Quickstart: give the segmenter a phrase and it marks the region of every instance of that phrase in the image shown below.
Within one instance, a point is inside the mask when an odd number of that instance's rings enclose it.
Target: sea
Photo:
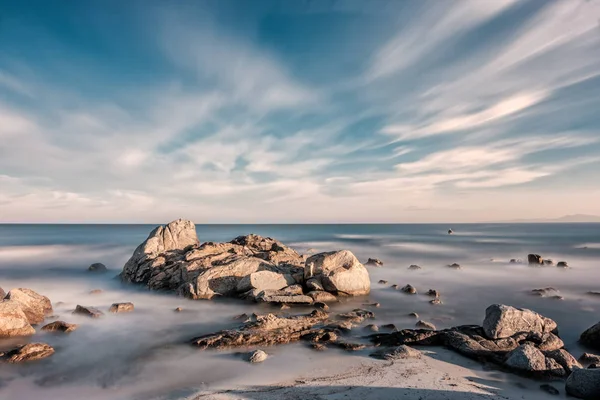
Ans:
[[[7,292],[12,288],[30,288],[50,298],[53,303],[55,318],[80,325],[77,330],[69,334],[50,334],[39,331],[29,339],[0,339],[0,351],[28,341],[49,343],[56,351],[54,355],[38,362],[16,365],[0,364],[0,400],[25,399],[87,399],[159,400],[193,399],[199,391],[232,386],[276,383],[319,368],[324,371],[349,361],[368,358],[369,350],[348,354],[339,349],[317,352],[300,343],[265,349],[271,356],[259,366],[245,362],[238,351],[202,351],[187,344],[192,337],[236,326],[235,315],[279,311],[267,305],[258,305],[234,299],[214,301],[182,299],[172,293],[152,292],[140,286],[122,284],[117,277],[126,261],[156,225],[0,224],[0,286]],[[399,329],[414,327],[416,320],[407,314],[414,312],[440,329],[463,324],[482,324],[487,306],[497,303],[532,309],[556,321],[566,348],[577,357],[585,350],[577,343],[580,333],[600,320],[600,297],[588,294],[594,291],[600,292],[600,224],[540,224],[335,224],[319,225],[196,225],[199,241],[228,241],[238,236],[253,233],[278,239],[301,253],[349,249],[364,263],[369,258],[382,259],[383,268],[369,267],[372,290],[369,296],[345,300],[331,306],[333,312],[342,312],[376,302],[374,324],[395,324]],[[536,253],[555,262],[566,261],[570,268],[528,266],[526,262],[528,253]],[[96,320],[71,314],[77,304],[96,307],[106,313]],[[111,314],[106,311],[114,302],[134,302],[136,311],[126,314]],[[96,274],[87,272],[89,264],[100,262],[109,267],[109,274]],[[443,304],[431,305],[425,293],[430,289],[439,290]],[[394,284],[415,286],[419,294],[411,296],[390,287]],[[531,290],[549,287],[556,289],[551,296],[534,296]],[[310,308],[294,308],[286,312],[308,312]],[[460,263],[461,269],[448,268],[451,263]],[[421,266],[419,270],[408,270],[412,264]],[[511,264],[510,259],[525,261]]]

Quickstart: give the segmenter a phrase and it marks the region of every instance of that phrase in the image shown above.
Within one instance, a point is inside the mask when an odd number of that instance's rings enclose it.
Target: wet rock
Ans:
[[[531,265],[543,265],[544,260],[543,259],[540,255],[536,254],[529,254],[528,257],[528,263]]]
[[[320,329],[314,330],[305,335],[300,338],[303,340],[307,340],[314,343],[320,342],[324,342],[328,343],[330,342],[334,342],[338,340],[338,335],[332,330],[328,328],[323,328],[325,329]]]
[[[542,384],[541,386],[540,384],[540,389],[549,394],[554,395],[558,395],[560,394],[559,390],[554,387],[554,386],[547,384]]]
[[[483,328],[487,337],[493,339],[510,337],[519,332],[533,332],[542,334],[553,331],[557,326],[556,322],[533,311],[526,309],[522,309],[500,304],[496,304],[489,306],[486,310],[486,315],[483,324]]]
[[[454,264],[449,264],[448,267],[454,269],[460,269],[462,268],[460,264],[456,263],[452,263]]]
[[[436,298],[439,298],[440,296],[440,292],[434,289],[429,289],[427,293],[428,296],[432,296]]]
[[[75,324],[67,323],[64,321],[56,321],[46,325],[41,328],[42,331],[51,332],[58,332],[69,333],[77,329],[79,325]]]
[[[366,345],[362,343],[358,343],[343,341],[344,340],[339,340],[331,343],[333,344],[333,345],[347,351],[357,351],[362,350],[367,347],[366,346]]]
[[[322,302],[315,302],[313,305],[316,309],[324,311],[329,311],[329,306],[326,304]]]
[[[273,314],[260,315],[256,317],[255,321],[248,322],[238,329],[232,330],[225,330],[197,337],[192,340],[192,344],[202,349],[219,349],[243,346],[259,346],[289,343],[298,340],[303,336],[308,334],[314,326],[328,319],[328,314],[322,311],[314,310],[311,314],[286,317],[280,317]]]
[[[103,290],[99,289],[94,289],[89,292],[89,294],[95,295],[93,294],[99,294],[103,293]]]
[[[418,270],[423,269],[418,265],[412,264],[414,265],[411,265],[407,268],[410,270]]]
[[[378,283],[381,284],[386,284],[389,282],[386,280],[379,280]]]
[[[600,399],[600,369],[586,369],[575,369],[566,380],[566,390],[567,394],[580,399],[589,400],[595,400]]]
[[[306,294],[316,302],[321,302],[328,303],[337,302],[337,297],[332,294],[328,292],[322,291],[312,291]]]
[[[383,266],[383,262],[381,260],[374,258],[369,258],[365,265],[377,267],[381,267]]]
[[[563,376],[567,373],[557,362],[550,358],[546,358],[544,354],[532,344],[527,343],[520,346],[508,354],[505,363],[506,366],[512,369],[522,372],[546,375],[555,376]]]
[[[54,352],[54,349],[50,346],[44,343],[31,343],[29,344],[23,345],[9,351],[2,356],[2,360],[11,363],[19,363],[38,360],[51,356]]]
[[[564,300],[564,297],[560,295],[556,295],[549,297],[554,300]]]
[[[416,358],[422,358],[422,353],[417,350],[405,345],[401,345],[396,347],[387,347],[381,348],[370,354],[371,357],[379,359],[388,360],[394,360]]]
[[[248,354],[248,359],[250,363],[259,363],[263,362],[268,358],[268,354],[262,350],[259,349],[252,352]]]
[[[302,289],[300,286],[299,289],[289,287],[281,290],[265,290],[260,292],[256,297],[256,301],[261,302],[275,303],[298,304],[302,304],[311,305],[314,301],[312,297],[302,294]]]
[[[105,314],[104,313],[96,308],[93,307],[77,305],[75,311],[74,309],[73,314],[76,314],[86,316],[93,318],[98,318]]]
[[[29,320],[18,302],[11,300],[0,301],[0,338],[5,337],[29,336],[35,334],[35,330],[30,324]]]
[[[232,318],[234,320],[239,320],[244,321],[248,319],[249,318],[248,314],[244,313],[237,315]]]
[[[448,232],[448,234],[453,234],[454,233],[452,229],[449,229]]]
[[[314,350],[319,351],[323,351],[327,350],[327,348],[324,344],[320,343],[312,343],[311,346]]]
[[[588,291],[587,294],[593,296],[600,296],[600,291]]]
[[[570,267],[569,266],[567,262],[565,261],[560,261],[557,263],[557,267],[566,268]]]
[[[46,296],[41,295],[30,289],[25,288],[11,289],[5,297],[6,300],[10,300],[18,303],[22,310],[25,314],[30,324],[34,325],[43,322],[45,317],[53,312],[52,304]]]
[[[441,305],[444,303],[438,298],[431,300],[428,302],[433,305]]]
[[[600,322],[585,330],[580,337],[580,342],[585,345],[591,348],[595,349],[600,350]]]
[[[103,273],[108,271],[107,267],[104,264],[100,263],[93,263],[88,267],[88,271],[91,272],[99,273]]]
[[[110,308],[109,311],[113,313],[117,313],[130,312],[134,311],[134,304],[130,302],[127,302],[123,303],[113,303]]]
[[[411,294],[417,294],[417,290],[412,285],[408,284],[401,289],[404,293]]]
[[[436,326],[431,323],[421,320],[419,320],[415,325],[417,328],[433,330],[436,330]]]
[[[338,251],[317,254],[310,257],[306,260],[304,272],[305,280],[315,277],[319,277],[325,290],[336,294],[352,296],[365,295],[370,292],[370,280],[368,271],[356,258],[350,251],[346,250]]]
[[[419,315],[417,313],[413,312],[412,312],[408,314],[409,317],[418,318],[419,318]]]

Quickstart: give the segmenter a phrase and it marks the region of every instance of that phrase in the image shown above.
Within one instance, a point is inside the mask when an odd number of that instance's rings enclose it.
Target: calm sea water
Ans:
[[[65,399],[184,399],[201,389],[238,384],[270,383],[293,377],[318,365],[325,370],[343,360],[365,357],[368,352],[349,355],[333,350],[322,353],[314,352],[299,344],[267,349],[274,356],[258,368],[242,361],[232,352],[202,352],[184,344],[190,337],[235,325],[230,318],[242,312],[268,311],[272,309],[237,301],[189,301],[167,294],[149,292],[139,287],[121,285],[115,277],[138,244],[146,238],[153,225],[12,225],[0,225],[0,286],[7,291],[14,287],[29,287],[49,297],[55,304],[55,313],[60,319],[81,324],[71,335],[36,334],[31,340],[47,342],[56,348],[55,356],[41,362],[25,365],[0,365],[0,399],[60,398]],[[567,347],[577,357],[582,350],[577,343],[578,334],[600,320],[600,298],[587,295],[587,291],[600,291],[600,224],[469,224],[452,226],[431,224],[391,224],[387,225],[196,225],[200,241],[227,241],[239,235],[251,233],[274,237],[302,252],[350,249],[362,260],[376,256],[384,261],[384,268],[370,268],[372,291],[369,297],[350,300],[334,306],[333,311],[343,311],[374,301],[380,302],[375,323],[394,323],[400,328],[413,327],[415,322],[406,315],[413,312],[443,328],[461,324],[481,324],[486,306],[495,302],[530,308],[556,320]],[[70,315],[76,304],[95,306],[103,310],[118,301],[133,301],[137,310],[132,314],[110,315],[94,320]],[[522,264],[509,264],[511,258],[524,259],[532,252],[557,261],[569,261],[570,269],[551,267],[535,268]],[[565,300],[537,297],[530,295],[531,288],[556,287]],[[87,273],[86,269],[93,261],[107,264],[112,273],[100,276]],[[423,293],[431,288],[441,291],[444,305],[431,306]],[[388,288],[395,283],[402,286],[409,283],[418,289],[420,295],[410,296]],[[15,340],[2,340],[0,350],[15,345]],[[445,266],[455,262],[463,265],[460,271]],[[422,270],[408,271],[410,264],[419,264]],[[90,294],[91,289],[103,289],[101,294]],[[389,281],[389,285],[378,285],[380,278]],[[173,308],[183,306],[184,312],[174,313]],[[456,232],[452,235],[446,234],[449,227]]]

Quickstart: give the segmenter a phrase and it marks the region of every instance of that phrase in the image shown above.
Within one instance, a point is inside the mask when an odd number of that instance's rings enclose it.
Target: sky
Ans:
[[[600,214],[600,0],[533,1],[309,0],[285,1],[170,1],[0,0],[0,222],[93,222],[156,223],[183,217],[202,223],[473,222],[558,217],[568,214]]]

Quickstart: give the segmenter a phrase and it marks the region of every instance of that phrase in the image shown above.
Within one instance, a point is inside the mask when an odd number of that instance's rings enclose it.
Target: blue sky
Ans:
[[[555,217],[575,213],[600,214],[600,4],[599,0],[536,1],[399,1],[395,0],[327,1],[18,1],[0,0],[0,222],[160,222],[184,216],[199,222],[466,222]]]

